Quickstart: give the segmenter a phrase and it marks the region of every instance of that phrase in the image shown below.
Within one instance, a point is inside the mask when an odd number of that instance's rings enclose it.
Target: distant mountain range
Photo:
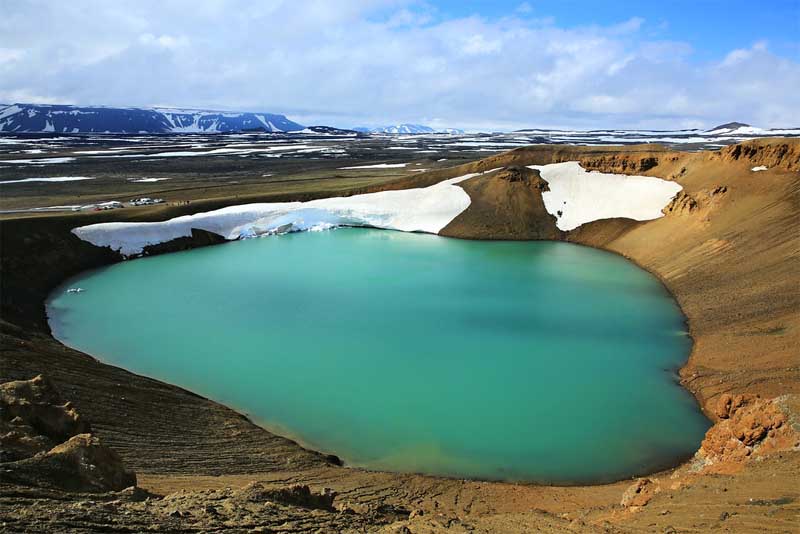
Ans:
[[[403,123],[397,125],[377,127],[375,128],[359,127],[353,128],[353,130],[364,133],[402,134],[425,134],[436,133],[459,134],[464,134],[463,130],[452,128],[438,129],[434,129],[428,126],[416,124]]]
[[[261,132],[292,132],[323,135],[408,134],[465,134],[463,130],[452,128],[435,129],[425,125],[406,123],[377,127],[357,127],[349,130],[327,126],[304,126],[289,119],[283,114],[159,108],[126,108],[116,107],[26,104],[0,104],[0,133],[116,133],[139,134]],[[705,131],[697,129],[671,131],[677,135],[689,135],[757,137],[761,136],[800,135],[800,129],[763,129],[739,122],[729,122]],[[537,133],[550,135],[561,130],[535,129],[517,130],[521,133]],[[596,133],[610,132],[618,130],[592,130]]]
[[[280,114],[224,112],[216,111],[156,108],[140,108],[86,107],[63,105],[12,104],[0,107],[0,132],[113,133],[216,133],[244,131],[286,132],[303,130],[303,126]]]
[[[673,137],[711,136],[748,138],[755,137],[800,136],[800,128],[776,128],[766,129],[752,126],[748,124],[739,122],[730,122],[713,127],[709,130],[693,129],[665,130],[638,130],[613,129],[574,130],[530,128],[515,130],[516,133],[551,135],[569,132],[579,134],[615,135],[623,132],[631,136],[651,136],[655,134],[669,135]]]
[[[363,133],[355,130],[344,129],[327,126],[307,126],[306,128],[300,131],[300,133],[308,133],[321,134],[336,135],[340,136],[345,135],[359,135]]]

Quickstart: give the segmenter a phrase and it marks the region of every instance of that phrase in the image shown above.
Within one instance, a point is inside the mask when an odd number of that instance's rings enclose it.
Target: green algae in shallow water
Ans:
[[[585,247],[556,242],[480,242],[366,229],[342,229],[250,240],[122,263],[78,276],[53,293],[47,307],[54,335],[66,344],[133,371],[175,383],[247,412],[253,419],[318,450],[337,454],[351,465],[464,477],[562,483],[604,482],[665,468],[696,450],[708,425],[691,396],[676,383],[675,371],[685,360],[691,347],[679,308],[656,278],[621,257]],[[75,285],[86,291],[66,294]]]

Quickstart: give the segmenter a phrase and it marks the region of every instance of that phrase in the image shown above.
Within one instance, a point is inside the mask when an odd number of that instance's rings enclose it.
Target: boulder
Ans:
[[[3,478],[19,483],[56,487],[67,491],[96,492],[119,491],[136,485],[136,475],[126,470],[120,458],[113,450],[102,444],[98,438],[89,434],[79,434],[45,452],[24,460],[3,464]]]
[[[726,464],[738,464],[748,459],[756,449],[761,447],[768,438],[785,437],[792,432],[787,424],[787,417],[776,399],[765,400],[751,395],[737,395],[723,394],[712,408],[712,412],[721,420],[708,430],[697,455],[708,465],[718,464],[722,467]]]
[[[0,418],[0,463],[5,462],[15,461],[31,457],[41,452],[47,451],[54,446],[52,440],[38,433],[34,428],[19,417],[14,417],[10,422]]]
[[[90,433],[90,424],[80,416],[69,402],[64,402],[51,382],[40,375],[32,379],[8,382],[0,385],[0,477],[3,481],[27,485],[47,486],[73,491],[94,492],[117,491],[136,485],[135,474],[126,470],[119,456]]]
[[[333,503],[337,493],[325,487],[321,493],[315,493],[306,485],[294,485],[282,488],[268,488],[257,482],[248,485],[238,493],[237,498],[250,502],[272,502],[312,509],[333,510]]]
[[[71,403],[62,401],[59,393],[50,381],[39,375],[32,379],[8,382],[0,385],[0,411],[2,420],[9,422],[17,418],[34,429],[38,433],[55,443],[60,443],[77,434],[90,432],[90,425],[78,415]]]
[[[630,486],[626,490],[623,494],[621,501],[621,505],[625,507],[644,506],[649,503],[655,492],[655,487],[653,479],[644,478],[640,478]]]
[[[724,393],[719,398],[712,410],[717,417],[721,419],[727,419],[739,409],[747,404],[751,403],[756,399],[751,395],[744,395],[740,394],[734,395],[728,393]]]

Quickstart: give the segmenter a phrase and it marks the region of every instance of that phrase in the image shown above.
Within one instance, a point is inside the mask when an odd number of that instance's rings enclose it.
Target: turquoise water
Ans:
[[[660,469],[692,454],[708,426],[691,396],[676,383],[675,371],[687,358],[691,343],[679,309],[658,280],[620,256],[580,246],[555,242],[482,242],[368,229],[341,229],[249,240],[121,263],[76,277],[52,294],[47,309],[54,335],[64,343],[126,369],[174,383],[244,411],[257,422],[317,450],[339,455],[348,465],[472,478],[518,480],[565,484],[608,481]],[[86,291],[66,294],[66,288],[78,286]]]

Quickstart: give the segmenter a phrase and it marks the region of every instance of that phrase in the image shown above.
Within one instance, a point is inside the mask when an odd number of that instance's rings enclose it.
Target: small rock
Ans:
[[[329,488],[324,488],[321,493],[312,493],[308,485],[297,485],[281,488],[267,488],[259,483],[252,483],[238,492],[237,497],[242,500],[253,502],[273,501],[278,503],[298,506],[310,509],[334,511],[333,503],[337,493]]]
[[[328,463],[332,465],[339,466],[343,466],[343,462],[338,456],[331,454],[325,456],[325,458]]]
[[[154,495],[143,489],[137,486],[131,486],[117,492],[118,500],[132,502],[143,502],[155,496]]]
[[[652,499],[654,491],[653,480],[644,478],[640,478],[633,484],[627,488],[622,497],[620,504],[625,507],[640,506],[644,506]]]

